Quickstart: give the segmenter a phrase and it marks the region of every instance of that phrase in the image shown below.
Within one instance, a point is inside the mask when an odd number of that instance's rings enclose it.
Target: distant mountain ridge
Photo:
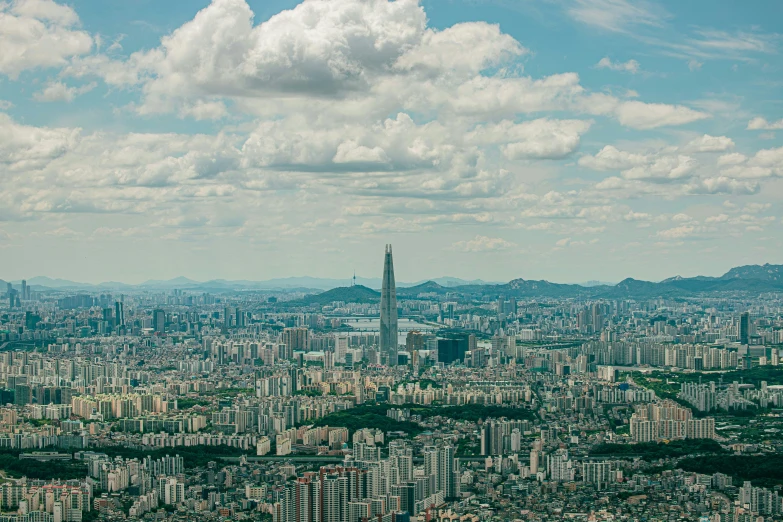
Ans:
[[[99,289],[138,290],[171,290],[175,289],[213,291],[247,290],[323,290],[350,286],[353,279],[340,279],[318,278],[308,276],[280,278],[259,281],[245,280],[233,280],[217,279],[201,282],[182,276],[166,280],[149,280],[136,285],[118,282],[104,282],[97,284],[84,283],[61,279],[50,278],[45,276],[36,276],[26,280],[31,287],[39,287],[52,289],[93,290]],[[463,286],[469,284],[490,284],[482,280],[464,280],[459,278],[446,276],[432,279],[445,287]],[[356,284],[372,288],[381,288],[381,278],[370,278],[356,277]],[[399,282],[398,287],[415,286],[427,281],[420,281],[411,283]],[[21,284],[21,280],[11,282],[16,288]]]
[[[399,298],[414,298],[424,295],[444,295],[449,294],[478,297],[532,298],[537,297],[562,298],[644,298],[689,296],[718,293],[759,294],[769,292],[783,292],[783,265],[764,264],[735,267],[719,277],[702,276],[690,277],[675,276],[659,282],[653,282],[627,278],[614,285],[592,282],[588,285],[554,283],[544,280],[515,279],[506,283],[487,283],[480,280],[468,281],[450,277],[444,277],[412,284],[400,283],[396,286]],[[199,282],[183,277],[165,281],[151,280],[139,285],[126,285],[122,283],[103,283],[99,285],[90,285],[59,279],[37,277],[27,280],[32,286],[68,290],[103,290],[116,289],[161,291],[174,288],[195,291],[294,290],[310,294],[296,302],[315,304],[324,304],[335,301],[358,302],[375,302],[381,295],[374,289],[380,287],[380,279],[356,278],[357,285],[351,287],[350,280],[324,279],[305,277],[282,278],[265,281],[237,281],[217,280]],[[15,281],[13,286],[18,287],[19,282]]]
[[[651,282],[627,278],[615,285],[599,284],[591,286],[553,283],[543,280],[516,279],[504,284],[466,285],[454,287],[446,287],[433,281],[429,281],[412,287],[397,288],[398,298],[413,298],[431,295],[443,296],[449,294],[459,295],[476,298],[539,298],[543,297],[556,298],[583,298],[608,299],[672,297],[682,297],[725,292],[758,294],[769,292],[783,292],[783,265],[766,265],[735,267],[721,277],[698,276],[690,278],[676,276],[660,282]],[[328,292],[317,297],[327,298]],[[307,297],[301,301],[308,301]]]

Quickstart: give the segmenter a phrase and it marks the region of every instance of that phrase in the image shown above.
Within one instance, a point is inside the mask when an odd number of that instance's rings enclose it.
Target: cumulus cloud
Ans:
[[[328,115],[336,122],[371,117],[380,118],[396,111],[497,122],[515,115],[567,110],[617,118],[622,124],[639,129],[689,123],[709,116],[683,106],[622,101],[611,95],[588,92],[580,83],[578,74],[568,72],[537,79],[523,76],[518,59],[529,52],[517,40],[501,32],[498,26],[480,22],[462,23],[440,30],[427,27],[425,13],[416,0],[306,0],[254,27],[252,11],[244,0],[215,0],[189,21],[161,40],[160,47],[132,54],[124,63],[101,54],[74,60],[65,72],[76,77],[96,75],[115,86],[141,85],[143,100],[133,107],[141,114],[174,112],[183,117],[214,118],[224,117],[225,100],[231,100],[243,110],[263,116],[282,116],[303,111]],[[567,145],[554,150],[534,150],[509,144],[509,157],[559,156],[573,148]],[[627,70],[636,69],[633,61],[621,65]]]
[[[580,158],[578,163],[582,166],[596,170],[600,170],[604,171],[611,170],[622,170],[647,164],[650,159],[648,155],[622,151],[611,145],[607,145],[599,151],[596,155],[592,156],[587,155]]]
[[[686,186],[687,193],[694,194],[726,194],[749,195],[757,193],[760,189],[759,183],[754,181],[737,180],[726,176],[714,176],[705,178],[698,179]]]
[[[637,101],[628,101],[619,105],[616,111],[618,119],[623,125],[638,129],[649,129],[672,125],[681,125],[709,118],[709,114],[691,109],[683,106],[652,103],[645,103]]]
[[[484,227],[476,238],[456,242],[451,248],[472,252],[516,247],[488,227],[542,230],[566,239],[563,246],[587,243],[582,238],[623,222],[625,228],[648,226],[678,213],[672,209],[658,216],[631,210],[622,198],[675,197],[697,194],[754,194],[761,190],[760,180],[780,174],[778,149],[734,154],[732,138],[689,133],[684,145],[668,146],[652,141],[634,146],[609,145],[578,160],[578,167],[612,173],[597,183],[587,176],[565,189],[556,187],[566,169],[550,161],[574,157],[603,118],[612,118],[631,129],[647,130],[692,123],[710,117],[711,107],[645,102],[630,95],[589,92],[572,71],[537,78],[524,72],[521,61],[530,51],[498,26],[474,21],[440,29],[429,27],[422,6],[416,0],[307,0],[258,24],[245,0],[215,0],[155,46],[123,57],[116,51],[62,51],[51,66],[65,66],[56,79],[35,88],[34,100],[68,101],[94,87],[94,77],[139,98],[126,107],[144,115],[170,114],[188,119],[233,122],[215,135],[93,132],[72,128],[29,126],[0,113],[0,165],[7,174],[0,182],[0,219],[31,219],[49,213],[111,213],[147,216],[156,227],[169,228],[173,238],[196,239],[200,229],[235,228],[250,237],[258,224],[271,237],[340,227],[347,236],[427,231],[459,222]],[[575,2],[573,14],[611,31],[660,22],[645,5],[618,0],[600,0],[615,11],[598,13],[593,2]],[[2,16],[35,20],[48,30],[58,29],[85,35],[73,10],[45,0],[0,2]],[[596,67],[633,73],[641,71],[637,61],[615,62],[605,57]],[[14,61],[0,52],[0,72],[22,69],[3,64]],[[325,215],[319,224],[301,208]],[[714,162],[702,152],[724,153]]]
[[[729,220],[729,216],[725,214],[718,214],[720,215],[710,216],[705,220],[705,223],[710,224],[723,223],[728,221]]]
[[[691,175],[697,167],[697,163],[693,158],[682,155],[676,156],[663,156],[646,165],[634,167],[623,172],[622,174],[626,179],[635,180],[664,181],[677,180],[685,178]]]
[[[621,170],[622,177],[628,180],[639,180],[655,182],[679,180],[689,177],[698,167],[698,163],[690,156],[679,154],[674,154],[669,151],[649,153],[645,154],[622,151],[613,146],[606,146],[594,156],[583,156],[579,161],[579,165],[596,170]]]
[[[79,18],[73,9],[50,0],[14,0],[0,4],[0,73],[15,78],[23,71],[38,68],[61,67],[67,64],[70,58],[89,53],[93,46],[93,38],[86,32],[78,28]]]
[[[73,150],[80,139],[80,129],[36,127],[18,124],[8,115],[0,113],[0,165],[4,165],[9,171],[22,171],[31,170],[45,166],[57,158]]]
[[[658,237],[668,240],[679,240],[696,237],[703,233],[704,231],[703,227],[691,224],[685,224],[670,229],[662,230],[657,232]]]
[[[718,165],[725,167],[721,172],[721,174],[737,178],[753,179],[758,178],[766,178],[774,176],[783,176],[783,147],[770,149],[763,149],[759,151],[753,156],[749,158],[741,154],[721,156],[718,160]]]
[[[599,241],[596,237],[590,240],[575,240],[570,237],[566,237],[559,240],[555,243],[557,249],[568,247],[576,246],[580,246],[597,243]]]
[[[596,68],[603,69],[607,69],[615,71],[627,72],[634,74],[640,72],[641,68],[639,63],[633,59],[626,62],[614,62],[608,57],[604,57],[596,64]]]
[[[765,118],[761,117],[755,117],[749,121],[747,128],[749,130],[783,130],[783,119],[776,121],[772,122],[768,122]]]
[[[748,159],[744,154],[738,153],[731,153],[729,154],[721,155],[716,162],[718,167],[729,165],[735,165],[743,163]]]
[[[490,143],[505,143],[502,148],[503,154],[509,159],[558,159],[568,156],[578,148],[581,136],[590,128],[592,122],[580,120],[559,120],[540,119],[516,124],[507,120],[496,124],[482,125],[468,135],[467,139],[469,143],[485,144]]]
[[[687,144],[684,148],[686,151],[699,152],[721,152],[732,149],[735,145],[733,140],[725,136],[716,137],[705,134],[701,137],[693,140]]]
[[[44,89],[33,94],[33,98],[37,101],[44,102],[55,102],[59,101],[72,102],[76,97],[91,91],[98,85],[94,82],[78,87],[70,87],[63,83],[63,82],[50,82]]]
[[[622,217],[624,220],[633,222],[638,221],[648,221],[654,218],[652,215],[648,213],[630,211]]]
[[[512,248],[516,245],[501,238],[478,235],[475,238],[456,242],[452,245],[454,249],[465,252],[473,252],[471,253],[505,250]]]

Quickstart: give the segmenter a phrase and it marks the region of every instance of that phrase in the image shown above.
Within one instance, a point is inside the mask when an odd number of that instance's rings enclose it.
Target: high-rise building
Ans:
[[[415,350],[425,350],[425,335],[418,331],[413,330],[407,333],[406,340],[406,350],[411,353]]]
[[[348,351],[349,339],[347,335],[338,335],[335,339],[335,353],[334,357],[336,362],[345,363]]]
[[[32,387],[28,385],[24,384],[17,384],[15,387],[15,394],[14,401],[15,405],[19,406],[23,406],[32,403]]]
[[[125,327],[125,318],[123,302],[117,301],[115,304],[115,318],[116,326],[121,327],[121,328]]]
[[[458,461],[455,457],[455,447],[448,445],[440,447],[430,446],[425,447],[423,451],[425,476],[434,477],[434,482],[435,490],[443,493],[444,497],[451,498],[459,496],[460,490],[459,467]]]
[[[308,328],[304,327],[292,327],[290,328],[285,328],[282,333],[281,340],[286,346],[287,359],[293,357],[293,351],[302,351],[306,352],[310,350],[310,332]]]
[[[165,311],[161,309],[155,309],[153,312],[152,322],[154,331],[161,333],[165,331]]]
[[[394,271],[391,245],[386,245],[384,261],[384,265],[382,281],[380,313],[380,352],[387,357],[390,366],[397,365],[398,339],[398,317]]]
[[[745,345],[749,344],[750,334],[750,312],[743,312],[740,317],[740,324],[739,335],[741,344]]]

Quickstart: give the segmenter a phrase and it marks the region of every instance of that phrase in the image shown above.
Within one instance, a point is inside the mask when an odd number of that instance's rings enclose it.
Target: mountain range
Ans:
[[[279,278],[258,281],[217,279],[201,282],[182,276],[167,280],[149,280],[136,285],[113,281],[96,284],[78,282],[41,276],[26,279],[28,285],[37,290],[45,289],[82,291],[139,290],[170,290],[177,289],[193,291],[269,290],[327,290],[350,285],[351,279],[316,278],[307,276]],[[496,282],[487,282],[479,279],[469,280],[446,276],[437,278],[431,280],[446,288],[467,285],[499,284]],[[355,284],[372,288],[381,288],[381,278],[370,278],[356,277]],[[399,287],[420,285],[426,281],[397,283]],[[21,280],[10,281],[17,289],[21,284]],[[1,291],[8,284],[0,278]]]
[[[783,292],[783,265],[764,264],[735,267],[719,277],[700,276],[692,277],[675,276],[659,282],[651,282],[628,278],[614,285],[592,281],[583,285],[554,283],[543,280],[515,279],[506,283],[490,283],[480,280],[468,281],[451,277],[445,277],[412,284],[401,283],[397,284],[397,295],[403,299],[430,294],[440,296],[450,293],[463,296],[521,298],[543,297],[560,298],[639,298],[672,297],[724,293],[758,294],[770,292]],[[154,290],[178,289],[196,291],[275,290],[296,290],[309,295],[295,302],[324,304],[335,301],[375,302],[381,294],[372,288],[380,288],[380,279],[356,277],[356,286],[346,285],[346,280],[297,277],[274,279],[263,281],[231,281],[219,279],[205,282],[199,282],[183,277],[167,280],[151,280],[139,285],[129,285],[122,283],[104,283],[93,285],[35,276],[27,281],[35,289],[57,289],[65,291]],[[5,288],[5,282],[0,279],[0,289]]]

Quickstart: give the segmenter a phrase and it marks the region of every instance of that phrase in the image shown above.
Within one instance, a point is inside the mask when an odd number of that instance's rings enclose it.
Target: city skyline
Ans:
[[[783,148],[779,96],[782,5],[769,2],[713,9],[713,2],[578,0],[563,2],[453,1],[446,6],[432,0],[168,1],[164,8],[147,1],[104,9],[90,1],[14,0],[0,5],[0,13],[21,33],[0,32],[0,45],[11,50],[0,63],[0,235],[6,278],[19,279],[42,275],[85,281],[165,279],[182,275],[195,279],[262,279],[302,274],[344,278],[343,270],[372,275],[376,244],[396,244],[400,280],[419,280],[444,274],[469,279],[616,280],[615,274],[650,280],[721,272],[738,265],[782,261]]]

